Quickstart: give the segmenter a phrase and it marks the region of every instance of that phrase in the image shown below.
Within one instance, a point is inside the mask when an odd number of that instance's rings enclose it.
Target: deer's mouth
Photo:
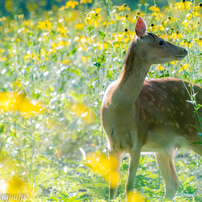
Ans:
[[[187,53],[186,55],[178,55],[174,57],[178,60],[181,60],[186,57]]]
[[[187,57],[188,51],[186,49],[183,49],[180,54],[175,56],[177,60],[182,60],[186,55]]]

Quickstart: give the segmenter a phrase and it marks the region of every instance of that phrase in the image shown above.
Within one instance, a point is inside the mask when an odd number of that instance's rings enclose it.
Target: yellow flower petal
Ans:
[[[94,20],[94,26],[97,27],[99,26],[99,24],[98,20]]]
[[[74,115],[81,118],[82,120],[88,124],[90,124],[94,122],[96,118],[95,112],[87,106],[81,103],[76,103],[78,104],[70,104],[70,108],[71,112],[73,112]]]
[[[23,101],[20,106],[19,111],[22,116],[26,118],[27,118],[34,115],[38,113],[42,113],[44,109],[44,108],[41,103],[27,100],[25,101]]]
[[[164,69],[162,65],[158,65],[156,69],[157,70],[163,71]]]
[[[13,110],[17,110],[20,106],[24,98],[24,95],[22,93],[12,92],[14,93],[4,92],[0,92],[0,111],[5,112],[11,111]]]
[[[99,175],[103,176],[103,178],[109,183],[110,181],[110,186],[113,188],[117,186],[119,181],[119,175],[117,171],[118,163],[117,159],[111,155],[109,159],[105,154],[100,154],[96,152],[94,152],[86,155],[86,159],[85,164],[92,169],[92,171]]]
[[[148,9],[154,12],[160,12],[160,9],[155,5],[153,6],[152,6]]]
[[[98,13],[102,10],[101,8],[98,8],[94,9],[95,12]]]
[[[145,202],[145,199],[141,194],[137,193],[133,193],[133,191],[132,191],[128,193],[127,196],[127,202]]]

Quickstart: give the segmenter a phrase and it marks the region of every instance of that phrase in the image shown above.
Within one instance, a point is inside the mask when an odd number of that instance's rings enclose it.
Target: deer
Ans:
[[[138,17],[135,28],[135,34],[128,47],[122,69],[118,79],[109,84],[105,92],[101,106],[101,121],[109,146],[109,151],[110,155],[117,160],[118,164],[116,171],[120,171],[121,154],[124,152],[129,154],[129,163],[128,178],[126,184],[126,194],[134,190],[135,179],[138,167],[140,156],[142,152],[151,152],[155,154],[158,167],[163,177],[165,186],[165,191],[164,198],[173,199],[179,187],[179,182],[174,164],[174,156],[176,149],[184,147],[193,151],[202,157],[202,148],[201,144],[192,144],[197,142],[201,142],[200,136],[197,128],[198,122],[195,116],[193,104],[186,101],[190,99],[190,93],[195,93],[195,102],[202,103],[202,88],[198,85],[194,84],[191,89],[189,82],[180,79],[168,77],[153,79],[146,79],[146,77],[151,65],[156,64],[162,64],[177,60],[181,60],[188,55],[188,51],[159,37],[155,33],[146,32],[146,22],[140,17]],[[118,186],[112,187],[109,182],[109,201],[115,198],[117,192]],[[201,108],[197,112],[201,118],[202,113]]]

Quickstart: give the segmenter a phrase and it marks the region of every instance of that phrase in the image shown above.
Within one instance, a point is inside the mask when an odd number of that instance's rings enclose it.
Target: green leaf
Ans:
[[[107,78],[113,79],[111,78],[113,78],[113,74],[111,70],[107,71]]]
[[[123,44],[123,42],[115,42],[114,41],[113,46]]]
[[[100,63],[94,62],[93,65],[99,68],[101,65]]]
[[[99,32],[98,34],[102,37],[103,40],[105,38],[106,34],[104,32],[100,31]]]
[[[69,69],[69,72],[71,72],[79,76],[81,76],[80,70],[74,69]]]
[[[77,48],[73,48],[68,54],[68,56],[72,56],[73,55],[77,52]]]
[[[199,104],[195,106],[196,110],[197,110],[202,107],[202,105],[200,104]]]
[[[4,131],[4,127],[2,123],[0,126],[0,133],[3,133]]]
[[[44,70],[45,68],[46,70],[46,65],[41,65],[40,68]]]
[[[95,28],[91,26],[87,28],[88,32],[90,32],[95,29]]]

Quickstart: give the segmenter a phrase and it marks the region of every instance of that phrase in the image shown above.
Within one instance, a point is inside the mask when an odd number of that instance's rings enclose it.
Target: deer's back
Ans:
[[[179,142],[181,137],[190,140],[194,138],[197,134],[197,129],[192,126],[197,126],[197,120],[195,116],[193,103],[189,103],[191,99],[189,94],[193,94],[197,93],[195,97],[196,99],[196,103],[202,103],[202,88],[195,84],[192,89],[188,83],[179,79],[169,78],[163,78],[161,79],[153,79],[145,80],[144,84],[138,98],[135,103],[135,107],[136,111],[138,111],[137,115],[145,127],[147,128],[148,134],[153,134],[158,133],[162,133],[162,137],[164,136],[165,141],[167,141],[166,135],[173,135],[167,133],[175,133],[173,137],[179,136]],[[200,108],[197,112],[202,116],[202,111]]]

